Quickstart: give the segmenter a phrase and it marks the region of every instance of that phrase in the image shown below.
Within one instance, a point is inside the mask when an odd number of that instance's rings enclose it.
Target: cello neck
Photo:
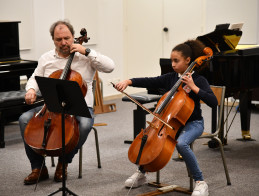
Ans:
[[[70,70],[74,55],[75,55],[75,53],[71,53],[65,66],[65,68],[64,68],[62,73],[60,77],[61,80],[65,80],[66,79],[68,74]]]
[[[190,64],[190,65],[180,77],[178,80],[168,93],[167,97],[165,99],[157,109],[155,112],[155,113],[160,114],[170,101],[176,92],[179,87],[182,83],[182,77],[188,73],[191,72],[194,67],[196,63],[196,61],[195,61]]]
[[[66,64],[65,68],[64,68],[62,73],[60,77],[61,80],[65,80],[67,78],[68,74],[70,71],[71,66],[75,53],[74,51],[73,53],[71,53]],[[81,36],[79,38],[75,38],[74,41],[74,43],[82,45],[83,42],[87,43],[90,38],[88,37],[87,36],[87,32],[85,28],[82,28],[80,32]]]

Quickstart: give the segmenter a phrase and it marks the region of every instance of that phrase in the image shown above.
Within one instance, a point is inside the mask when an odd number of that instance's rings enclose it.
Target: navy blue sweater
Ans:
[[[211,107],[216,107],[218,103],[216,98],[214,94],[210,88],[210,86],[208,82],[205,77],[198,75],[195,71],[192,77],[194,82],[196,86],[200,88],[198,94],[195,94],[192,90],[189,94],[189,97],[194,100],[195,106],[194,110],[187,122],[197,120],[201,120],[202,118],[202,113],[200,105],[200,100],[201,100]],[[158,88],[162,88],[166,90],[166,92],[170,90],[178,80],[179,78],[177,73],[175,72],[171,72],[157,77],[153,77],[133,78],[131,79],[133,88],[134,87],[151,88],[155,89]]]

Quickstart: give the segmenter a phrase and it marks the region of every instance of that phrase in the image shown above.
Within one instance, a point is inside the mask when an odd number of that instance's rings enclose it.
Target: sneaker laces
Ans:
[[[128,192],[126,196],[128,196],[135,182],[141,174],[141,173],[139,170],[133,174],[133,175],[129,178],[134,179],[132,184],[131,187],[130,187]]]
[[[194,191],[199,191],[199,192],[203,189],[201,188],[205,188],[206,184],[205,182],[201,181],[199,182],[197,182],[195,187]]]
[[[135,177],[135,180],[138,179],[139,176],[140,178],[141,172],[139,171],[136,172],[129,178],[134,179]]]
[[[199,182],[198,182],[196,186],[197,187],[201,186],[203,183]]]

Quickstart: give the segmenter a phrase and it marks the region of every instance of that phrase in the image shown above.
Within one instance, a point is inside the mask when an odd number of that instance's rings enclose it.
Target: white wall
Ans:
[[[32,5],[33,0],[0,0],[0,20],[11,21],[20,21],[19,26],[19,37],[23,39],[20,39],[20,49],[32,49],[33,41],[32,37],[33,35],[33,3]]]
[[[0,0],[0,20],[15,20],[22,18],[27,26],[26,30],[21,23],[18,27],[22,27],[22,31],[27,30],[24,34],[27,35],[26,40],[29,40],[30,44],[25,47],[21,46],[21,57],[24,59],[38,60],[41,54],[54,47],[49,32],[49,27],[56,20],[65,18],[65,0]],[[101,79],[103,80],[104,88],[104,96],[120,94],[109,85],[109,80],[121,80],[125,78],[124,55],[125,48],[124,35],[124,16],[124,0],[94,0],[97,4],[97,12],[94,19],[97,23],[96,29],[97,35],[97,40],[95,45],[91,45],[90,47],[112,58],[116,64],[116,68],[112,74],[100,74]],[[205,7],[206,11],[211,15],[206,18],[208,19],[211,17],[215,19],[220,16],[220,12],[227,1],[223,1],[203,0],[209,5],[213,2],[219,2],[220,4],[215,4],[212,10],[211,7]],[[257,25],[253,31],[256,30],[255,36],[256,44],[259,44],[259,33],[258,20],[259,0],[248,0],[244,3],[249,4],[257,5],[253,7],[253,12],[256,16],[252,22],[253,24]],[[237,4],[243,0],[237,0],[235,5],[236,9],[228,9],[230,16],[232,11],[234,16],[237,11],[242,15],[246,16],[250,14],[249,10],[243,9],[243,3]],[[73,3],[79,6],[85,7],[85,13],[80,12],[75,14],[79,20],[84,20],[87,10],[92,8],[87,5],[77,4],[85,1],[81,0],[73,0]],[[8,18],[4,18],[3,14],[8,15]],[[90,37],[91,32],[87,31]],[[155,15],[151,17],[155,19]],[[144,24],[142,28],[146,28]],[[23,43],[22,39],[19,43]],[[5,11],[10,9],[10,12]],[[171,8],[173,10],[178,8]],[[214,26],[217,24],[211,24]],[[199,12],[203,10],[202,8]]]
[[[126,24],[124,41],[125,49],[124,60],[125,58],[124,69],[124,78],[156,76],[160,74],[159,57],[169,58],[172,48],[176,45],[188,39],[192,39],[205,34],[212,32],[217,24],[228,23],[233,23],[244,22],[243,34],[240,44],[256,44],[258,32],[258,0],[249,0],[245,1],[241,0],[198,0],[165,0],[161,1],[153,0],[124,0],[126,3],[124,10],[126,14],[124,22]],[[140,90],[144,91],[146,89],[132,88],[128,88],[127,93],[133,93]],[[168,32],[163,32],[163,27],[168,27]]]
[[[109,83],[110,80],[117,80],[121,77],[123,70],[123,8],[122,10],[123,5],[122,1],[116,0],[95,0],[95,4],[97,1],[97,13],[93,13],[96,18],[92,19],[97,22],[94,32],[98,34],[94,39],[90,39],[88,44],[90,48],[94,49],[111,58],[115,61],[116,68],[111,74],[104,74],[100,73],[99,76],[102,80],[104,85],[104,91],[103,89],[104,96],[110,96],[118,93]],[[32,0],[33,7],[32,38],[32,48],[28,50],[22,50],[20,53],[22,59],[26,59],[37,60],[45,52],[53,48],[54,46],[49,33],[49,29],[52,23],[60,19],[70,19],[66,17],[65,9],[68,9],[65,4],[64,0]],[[87,16],[87,9],[91,10],[91,6],[87,4],[82,4],[82,2],[87,2],[80,0],[73,0],[73,3],[78,6],[85,7],[85,12],[81,11],[75,14],[80,20],[84,20],[84,17],[91,18]],[[79,34],[80,29],[75,29],[77,37]],[[91,38],[91,31],[87,29],[89,38]],[[74,16],[72,20],[76,20]],[[90,41],[94,40],[94,44]]]
[[[212,0],[206,0],[206,29],[208,33],[214,30],[216,24],[231,23],[229,24],[243,22],[244,24],[242,30],[243,33],[241,38],[239,44],[254,44],[258,43],[258,27],[259,23],[258,14],[259,0],[217,0],[218,1]]]
[[[257,2],[257,14],[256,19],[257,17],[257,22],[259,23],[259,0]],[[257,44],[259,44],[259,25],[258,23],[257,26]]]
[[[98,39],[97,50],[110,57],[115,61],[116,67],[112,73],[106,74],[99,73],[100,78],[103,80],[104,88],[104,96],[108,96],[112,95],[121,94],[110,85],[110,81],[114,81],[122,78],[124,69],[123,64],[123,57],[124,59],[123,50],[123,0],[98,0]]]

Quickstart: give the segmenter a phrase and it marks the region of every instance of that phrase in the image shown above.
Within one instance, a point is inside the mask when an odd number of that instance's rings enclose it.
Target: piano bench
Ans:
[[[149,114],[139,106],[137,104],[137,109],[133,110],[133,125],[134,127],[133,132],[133,136],[134,138],[140,133],[141,129],[145,129],[146,127],[146,114]],[[161,97],[161,95],[155,95],[144,93],[136,93],[138,94],[129,95],[137,101],[142,104],[145,104],[154,102],[158,102]],[[133,102],[126,96],[122,98],[122,101],[129,102]],[[154,107],[150,108],[148,109],[152,111],[156,108]],[[124,143],[131,143],[131,141],[124,141]]]
[[[24,90],[20,90],[16,91],[0,92],[0,148],[4,148],[5,146],[4,133],[5,124],[14,121],[18,120],[19,116],[24,112],[34,107],[39,106],[43,104],[43,102],[40,102],[36,104],[30,105],[26,104],[24,99],[26,91]],[[41,96],[40,95],[37,100],[41,100]]]

